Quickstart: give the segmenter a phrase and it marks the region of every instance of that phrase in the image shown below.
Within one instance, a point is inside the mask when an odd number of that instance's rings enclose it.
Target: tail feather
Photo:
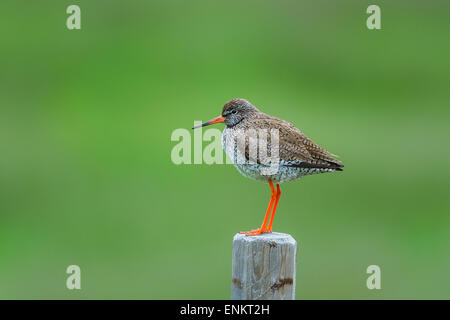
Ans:
[[[289,166],[299,168],[309,168],[328,169],[333,169],[337,171],[343,171],[344,165],[340,163],[326,160],[318,162],[303,162],[291,163],[287,165]]]

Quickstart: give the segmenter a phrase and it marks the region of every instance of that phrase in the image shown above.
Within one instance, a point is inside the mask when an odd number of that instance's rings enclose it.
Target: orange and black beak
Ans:
[[[217,123],[221,123],[225,121],[225,117],[221,116],[217,117],[201,124],[194,127],[191,129],[195,129],[197,128],[206,126],[211,125]]]

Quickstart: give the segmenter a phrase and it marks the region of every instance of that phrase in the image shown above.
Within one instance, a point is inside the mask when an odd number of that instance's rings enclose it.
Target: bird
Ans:
[[[220,116],[193,127],[195,129],[222,122],[226,126],[222,133],[222,146],[226,153],[232,160],[235,167],[243,176],[268,183],[271,191],[271,196],[267,210],[260,228],[240,233],[250,236],[254,236],[272,232],[273,222],[281,194],[280,183],[296,180],[308,175],[328,172],[343,171],[344,166],[340,160],[335,158],[339,157],[329,152],[315,143],[294,125],[286,121],[264,113],[244,98],[235,98],[225,103]]]

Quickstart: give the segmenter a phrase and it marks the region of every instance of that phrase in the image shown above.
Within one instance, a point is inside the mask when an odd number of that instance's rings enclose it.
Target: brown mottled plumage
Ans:
[[[316,144],[297,128],[289,122],[266,114],[260,111],[244,99],[233,99],[225,104],[222,111],[222,116],[225,117],[231,113],[236,108],[240,106],[246,106],[246,116],[238,123],[230,127],[236,130],[240,129],[247,130],[252,128],[269,130],[274,128],[279,130],[279,152],[280,160],[291,161],[301,161],[301,164],[292,164],[292,166],[308,168],[325,168],[334,169],[338,171],[342,171],[343,166],[340,161],[334,158],[336,156]]]

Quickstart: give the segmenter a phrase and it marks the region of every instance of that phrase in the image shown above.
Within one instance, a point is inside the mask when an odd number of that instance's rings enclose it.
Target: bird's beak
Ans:
[[[221,123],[225,121],[225,117],[221,116],[217,117],[201,124],[194,127],[191,129],[195,129],[197,128],[206,126],[211,125],[217,123]]]

